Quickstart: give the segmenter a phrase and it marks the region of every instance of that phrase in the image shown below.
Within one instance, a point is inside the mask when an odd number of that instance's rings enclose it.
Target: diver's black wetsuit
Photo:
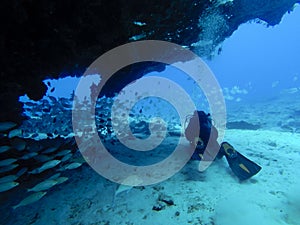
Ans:
[[[188,125],[186,129],[185,130],[185,134],[186,138],[190,141],[191,144],[195,146],[195,151],[192,157],[192,159],[196,160],[200,160],[203,158],[201,158],[208,143],[211,134],[211,140],[210,145],[209,147],[214,149],[214,151],[218,151],[218,158],[221,158],[224,154],[222,151],[221,147],[218,143],[217,140],[218,136],[218,132],[216,128],[212,125],[212,121],[210,115],[202,111],[195,111],[193,116],[191,117]],[[197,132],[200,127],[199,137],[197,137]],[[198,125],[197,120],[199,120],[199,128]]]
[[[218,152],[217,158],[221,158],[225,155],[229,165],[235,175],[241,180],[245,180],[251,177],[256,174],[261,170],[260,166],[248,159],[235,150],[229,143],[225,142],[221,143],[221,145],[217,142],[218,132],[216,128],[212,125],[212,121],[210,115],[202,111],[195,111],[193,116],[191,117],[188,125],[185,131],[185,136],[195,148],[194,154],[193,154],[191,159],[198,160],[202,160],[203,154],[206,147],[209,154],[209,151]],[[200,131],[198,136],[199,125],[200,127]],[[208,142],[210,137],[212,141]],[[210,160],[214,160],[213,156]],[[216,154],[210,154],[215,155]]]

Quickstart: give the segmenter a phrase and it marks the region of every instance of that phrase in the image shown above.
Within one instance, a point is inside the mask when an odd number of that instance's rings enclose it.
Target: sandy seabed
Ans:
[[[244,182],[239,182],[229,168],[225,159],[217,160],[204,172],[198,172],[198,161],[191,161],[178,173],[169,179],[158,184],[142,187],[135,187],[129,190],[122,192],[115,196],[118,185],[105,179],[92,170],[88,165],[73,171],[68,182],[54,188],[43,198],[37,202],[27,206],[21,207],[11,212],[4,224],[123,224],[216,224],[220,225],[233,224],[263,224],[267,225],[286,224],[297,225],[300,218],[300,198],[299,194],[300,174],[300,155],[299,146],[300,134],[274,131],[227,130],[225,138],[239,151],[263,167],[261,171],[254,177]],[[153,210],[153,206],[162,207],[160,211]],[[164,200],[172,200],[173,204],[167,204]]]
[[[224,139],[230,143],[241,153],[261,166],[262,170],[256,175],[248,180],[241,182],[234,176],[225,159],[217,160],[204,172],[198,172],[198,161],[190,161],[177,173],[169,179],[155,185],[136,187],[121,192],[116,195],[119,185],[104,178],[95,172],[86,164],[79,168],[68,172],[69,180],[61,185],[53,187],[41,200],[27,206],[20,207],[14,210],[10,207],[20,201],[20,196],[11,196],[11,202],[4,203],[6,207],[0,222],[7,225],[31,224],[38,225],[76,224],[88,225],[113,224],[137,225],[144,224],[159,225],[174,224],[241,225],[259,224],[266,225],[295,225],[300,224],[300,133],[287,131],[280,129],[269,129],[268,123],[264,128],[256,130],[234,129],[227,130]],[[259,110],[260,113],[254,123],[263,118],[267,122],[278,122],[267,116],[268,110]],[[239,117],[247,120],[250,114],[240,111]],[[299,106],[293,105],[288,112],[295,112],[295,107],[300,110]],[[276,116],[277,109],[272,108],[271,115]],[[284,122],[284,116],[276,117]],[[252,108],[257,110],[259,105]]]

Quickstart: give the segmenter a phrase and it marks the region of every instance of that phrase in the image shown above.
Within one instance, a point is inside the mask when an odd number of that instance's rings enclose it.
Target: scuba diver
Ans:
[[[186,122],[189,118],[189,123],[185,130],[185,135],[189,142],[196,148],[192,156],[192,160],[202,160],[205,149],[208,147],[208,151],[212,150],[216,152],[218,151],[216,158],[221,159],[225,155],[230,168],[233,172],[239,179],[241,181],[245,180],[253,176],[258,173],[261,169],[261,167],[241,154],[232,147],[228,142],[223,142],[220,146],[217,141],[218,133],[217,129],[213,126],[211,116],[202,111],[195,111],[191,117],[187,117]],[[198,120],[200,128],[200,132],[195,129],[199,129],[197,121]],[[212,140],[209,142],[210,135]]]

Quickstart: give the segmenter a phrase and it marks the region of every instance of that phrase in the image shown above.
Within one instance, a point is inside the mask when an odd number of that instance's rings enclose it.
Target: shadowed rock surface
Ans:
[[[112,0],[114,1],[100,0],[62,1],[56,0],[50,1],[42,0],[38,1],[32,0],[21,1],[13,0],[3,0],[1,4],[0,12],[1,18],[0,51],[1,57],[0,66],[1,64],[0,102],[1,106],[0,121],[12,121],[19,122],[23,119],[20,115],[22,104],[18,103],[18,97],[26,93],[31,99],[38,100],[45,94],[47,87],[41,82],[47,78],[57,78],[69,75],[80,76],[89,65],[99,56],[110,49],[140,38],[144,40],[151,39],[164,40],[187,46],[202,57],[211,57],[218,48],[220,44],[236,30],[240,24],[253,20],[260,19],[272,26],[279,23],[284,13],[292,9],[294,4],[300,1],[294,0],[256,0],[248,1],[244,0],[224,1],[194,0],[138,1]],[[122,82],[118,79],[110,83],[109,91],[118,90],[127,83],[143,75],[144,67],[129,70],[143,70],[134,76],[122,78]],[[140,26],[133,22],[139,22],[147,24]]]
[[[261,128],[261,126],[256,124],[252,124],[245,121],[236,121],[232,122],[228,122],[227,124],[227,128],[230,129],[237,129],[252,130],[256,130],[260,128]]]

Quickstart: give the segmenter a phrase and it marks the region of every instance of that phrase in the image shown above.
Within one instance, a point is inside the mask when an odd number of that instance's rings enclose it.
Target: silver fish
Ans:
[[[10,171],[14,169],[20,165],[17,164],[12,164],[4,167],[0,167],[0,173],[2,173]]]
[[[17,205],[12,207],[14,210],[19,207],[28,205],[33,203],[39,200],[45,195],[48,193],[46,192],[37,192],[35,193],[30,195],[24,199]]]
[[[65,162],[69,160],[72,156],[72,154],[68,154],[64,156],[61,160],[63,162]]]
[[[9,182],[1,183],[0,184],[0,192],[8,191],[9,190],[19,185],[19,183],[14,181]]]
[[[42,154],[35,156],[34,159],[38,161],[44,163],[42,162],[46,162],[49,161],[53,159],[53,157],[52,156],[40,155]]]
[[[11,140],[11,143],[12,147],[19,151],[21,151],[25,150],[27,142],[22,139],[18,138],[15,138]]]
[[[121,193],[126,192],[128,193],[133,187],[133,186],[124,185],[120,184],[116,190],[115,193],[115,197]]]
[[[21,157],[20,159],[26,160],[31,158],[39,154],[35,152],[31,152]]]
[[[296,93],[300,91],[300,87],[295,87],[293,88],[285,89],[281,91],[281,93],[286,94],[292,94]]]
[[[3,132],[11,129],[15,127],[17,124],[12,122],[0,122],[0,132]]]
[[[72,105],[68,99],[62,99],[61,97],[60,101],[63,107],[68,108],[72,108]]]
[[[17,180],[19,176],[15,175],[10,175],[0,178],[0,183],[12,182],[16,180],[16,178]]]
[[[134,21],[133,24],[139,26],[143,26],[148,25],[146,23],[138,21]]]
[[[28,172],[32,174],[37,174],[49,169],[53,168],[54,167],[60,163],[62,161],[58,160],[52,160],[47,162],[39,168],[32,170],[34,171]]]
[[[18,160],[14,158],[11,158],[7,159],[0,161],[0,167],[7,166],[17,161]]]
[[[129,176],[123,180],[122,185],[121,183],[116,190],[115,195],[115,197],[119,194],[125,191],[129,192],[133,187],[134,186],[128,185],[124,185],[123,183],[130,183],[128,184],[133,183],[140,184],[144,181],[138,176],[134,175],[131,175]]]
[[[63,156],[68,154],[71,153],[71,150],[65,150],[58,152],[56,155],[56,157]]]
[[[59,147],[55,146],[56,147],[50,147],[45,150],[41,153],[46,154],[47,154],[55,152]]]
[[[31,137],[32,139],[37,140],[42,140],[48,138],[47,134],[43,133],[38,133],[36,134],[32,134]]]
[[[51,101],[55,103],[57,103],[57,99],[56,98],[52,96],[48,96]]]
[[[68,180],[68,177],[60,177],[56,179],[57,183],[57,185],[63,183]]]
[[[7,151],[11,149],[11,147],[9,146],[0,146],[0,153],[6,152]]]
[[[81,166],[83,164],[81,163],[73,162],[75,163],[72,163],[64,167],[64,169],[69,170],[75,169]]]
[[[28,189],[28,192],[32,191],[36,192],[48,190],[49,189],[57,184],[57,181],[55,180],[46,180],[44,181],[40,183],[39,183],[32,188]]]
[[[19,178],[20,177],[28,171],[28,168],[24,167],[25,168],[20,169],[16,174]]]
[[[22,137],[23,135],[23,130],[21,129],[13,129],[15,130],[11,130],[8,135],[8,138],[18,137]]]
[[[140,35],[136,35],[129,38],[129,40],[134,41],[136,41],[146,37],[146,35],[144,34],[138,34]]]
[[[48,178],[48,180],[56,180],[58,178],[60,178],[58,177],[62,174],[61,173],[57,173]]]

